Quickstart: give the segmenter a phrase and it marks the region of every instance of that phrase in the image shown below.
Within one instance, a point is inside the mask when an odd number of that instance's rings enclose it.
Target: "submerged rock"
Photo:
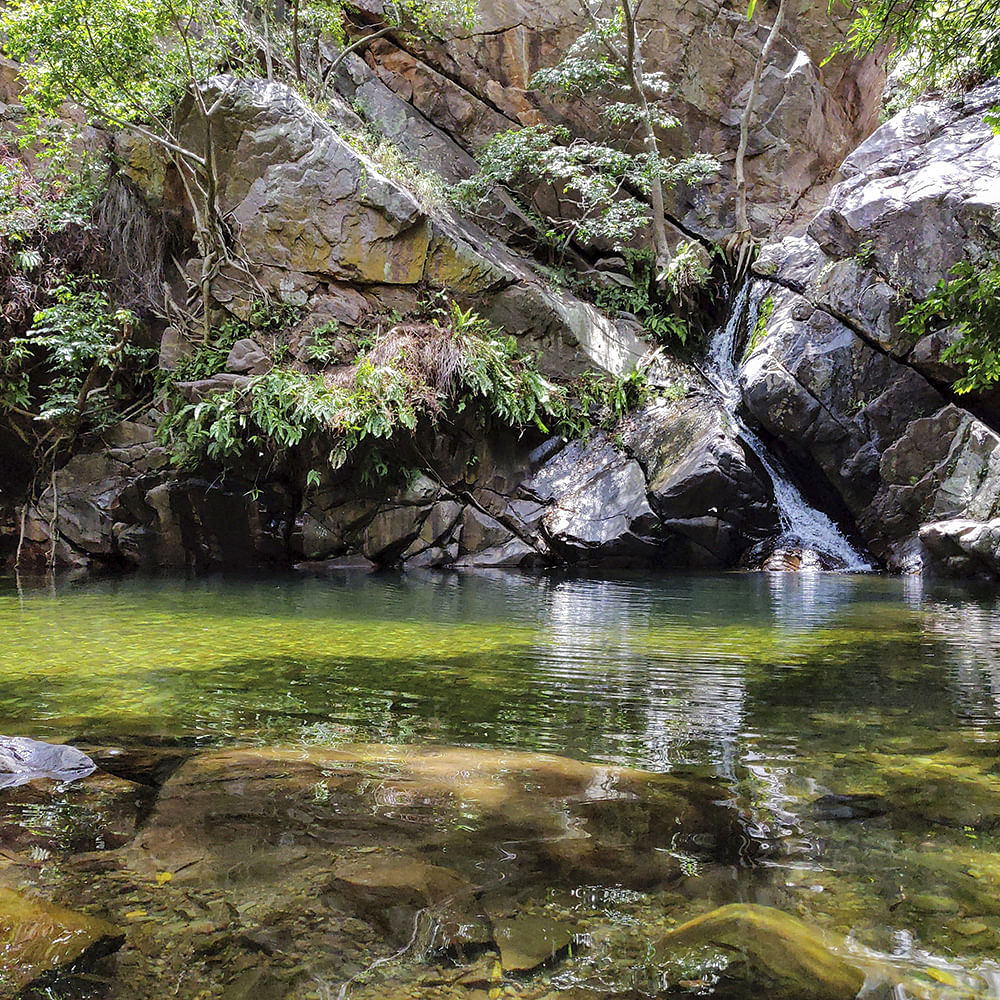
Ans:
[[[0,737],[0,789],[14,787],[39,778],[50,778],[57,781],[70,782],[91,774],[98,766],[87,755],[73,747],[61,745],[55,745],[23,737]]]
[[[829,793],[820,797],[812,802],[812,811],[815,818],[825,820],[843,821],[876,817],[885,815],[889,806],[884,798],[877,795]]]
[[[0,990],[5,997],[73,964],[74,972],[80,972],[90,963],[114,951],[124,940],[123,932],[103,919],[78,913],[58,905],[29,897],[9,889],[0,888]]]
[[[149,788],[100,771],[95,772],[68,785],[41,778],[0,791],[0,846],[9,854],[46,858],[53,856],[112,850],[131,841],[137,830],[140,818],[152,795]]]
[[[777,909],[753,904],[730,904],[690,921],[667,934],[657,945],[657,958],[662,962],[683,964],[687,970],[685,978],[693,978],[690,970],[703,966],[718,971],[721,958],[725,978],[735,978],[762,991],[760,995],[777,1000],[854,1000],[864,984],[865,976],[861,970],[837,954],[820,931]]]
[[[511,972],[529,972],[554,960],[568,949],[572,942],[577,929],[575,924],[565,921],[559,921],[544,916],[525,915],[506,918],[497,918],[492,921],[494,940],[499,948],[503,970]]]
[[[497,947],[504,968],[527,974],[545,962],[562,958],[576,924],[571,912],[548,906],[548,892],[569,901],[576,887],[606,885],[621,893],[669,886],[682,877],[682,858],[735,863],[744,841],[721,787],[698,779],[682,779],[540,754],[459,748],[363,746],[328,748],[298,746],[209,752],[189,758],[168,778],[148,819],[133,843],[117,853],[116,885],[126,884],[130,907],[167,916],[145,919],[135,931],[137,945],[119,956],[119,976],[133,984],[133,995],[152,995],[186,971],[192,990],[228,982],[251,964],[283,998],[303,996],[316,976],[338,984],[409,946],[407,966],[394,971],[409,984],[399,995],[418,996],[416,954],[445,954],[462,963]]]

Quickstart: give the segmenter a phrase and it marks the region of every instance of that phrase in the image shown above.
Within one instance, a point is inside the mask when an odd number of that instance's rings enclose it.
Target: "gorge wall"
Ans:
[[[753,229],[769,238],[754,268],[755,303],[768,302],[765,336],[752,336],[755,316],[745,322],[740,386],[746,415],[840,524],[890,568],[990,574],[1000,571],[1000,453],[991,398],[956,398],[949,388],[956,374],[939,357],[947,339],[905,344],[895,325],[906,300],[924,295],[957,259],[994,260],[1000,245],[1000,147],[981,116],[1000,97],[995,88],[912,108],[876,130],[884,77],[878,58],[824,60],[846,28],[822,6],[796,8],[766,73],[749,157]],[[666,570],[736,566],[782,534],[771,480],[698,362],[659,353],[649,369],[652,399],[615,429],[571,442],[536,431],[483,437],[461,422],[420,436],[421,470],[393,489],[363,486],[352,468],[324,471],[316,485],[294,464],[261,484],[206,468],[194,474],[174,470],[155,430],[163,414],[153,405],[60,468],[24,523],[26,544],[39,560],[52,544],[63,566],[127,568],[430,566],[646,565]],[[219,144],[222,207],[238,226],[258,283],[277,298],[302,307],[304,318],[287,333],[287,351],[298,357],[315,326],[333,320],[345,331],[362,330],[388,311],[406,315],[429,290],[442,289],[539,353],[542,371],[558,379],[591,367],[623,375],[654,347],[633,315],[610,315],[548,280],[517,249],[523,217],[502,197],[485,226],[419,199],[340,136],[363,117],[421,164],[452,180],[471,174],[477,149],[499,129],[572,115],[575,128],[594,129],[593,107],[547,105],[526,86],[577,29],[571,4],[483,3],[476,31],[443,47],[418,48],[385,38],[342,65],[336,98],[322,117],[279,83],[212,79],[206,90],[225,101]],[[743,9],[659,0],[644,6],[651,63],[669,78],[680,127],[671,136],[678,152],[712,151],[723,167],[709,185],[677,191],[670,211],[676,235],[716,241],[732,229],[731,161],[765,18],[748,25]],[[121,184],[138,196],[137,208],[187,226],[176,178],[150,147],[117,137]],[[188,400],[202,399],[268,368],[262,344],[242,340],[214,375],[180,386]],[[236,272],[214,290],[219,308],[243,317],[252,300]],[[170,325],[153,330],[165,368],[191,350]],[[0,530],[11,550],[19,530],[18,497],[5,492]],[[551,212],[554,192],[539,189],[534,198]]]

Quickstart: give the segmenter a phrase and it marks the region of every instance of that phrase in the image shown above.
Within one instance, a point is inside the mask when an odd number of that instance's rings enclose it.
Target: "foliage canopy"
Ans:
[[[849,32],[846,47],[857,54],[865,54],[883,45],[893,45],[900,77],[905,87],[905,97],[912,97],[929,90],[939,90],[955,84],[971,86],[1000,74],[1000,6],[993,0],[871,0],[860,7]]]

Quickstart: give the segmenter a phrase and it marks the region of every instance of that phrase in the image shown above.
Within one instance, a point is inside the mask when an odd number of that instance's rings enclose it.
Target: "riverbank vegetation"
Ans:
[[[197,467],[207,461],[226,467],[268,466],[305,443],[325,442],[325,470],[335,471],[360,454],[362,473],[369,480],[389,473],[401,437],[410,437],[422,429],[437,429],[464,415],[485,430],[498,427],[583,438],[596,426],[612,426],[642,401],[646,391],[645,375],[640,369],[620,379],[590,371],[567,384],[555,383],[540,372],[533,357],[519,349],[515,339],[494,329],[472,311],[452,302],[427,321],[400,322],[361,345],[351,363],[327,367],[320,351],[311,351],[319,365],[279,364],[226,391],[214,391],[204,398],[186,402],[175,379],[169,381],[166,402],[169,409],[159,431],[179,467]]]

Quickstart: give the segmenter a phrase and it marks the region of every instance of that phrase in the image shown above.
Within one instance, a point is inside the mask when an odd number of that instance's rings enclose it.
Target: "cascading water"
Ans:
[[[707,374],[722,398],[723,404],[738,430],[740,439],[758,459],[771,478],[782,531],[775,548],[800,548],[817,553],[844,570],[867,571],[872,568],[828,516],[810,504],[780,466],[757,435],[747,427],[739,414],[740,396],[738,381],[740,363],[737,357],[738,335],[744,317],[750,330],[754,328],[765,286],[746,282],[737,296],[726,324],[717,331],[710,344],[707,359]]]

